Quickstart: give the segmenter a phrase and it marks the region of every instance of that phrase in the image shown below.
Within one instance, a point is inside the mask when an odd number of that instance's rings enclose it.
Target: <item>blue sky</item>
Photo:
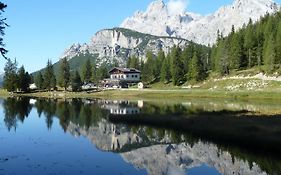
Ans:
[[[123,0],[119,1],[115,0],[25,0],[1,0],[9,6],[4,14],[10,27],[6,29],[6,34],[5,38],[6,46],[9,51],[8,57],[12,58],[16,58],[19,63],[19,66],[24,65],[27,71],[32,72],[45,67],[47,60],[50,59],[54,62],[56,62],[65,49],[74,43],[81,42],[79,43],[89,42],[90,38],[100,29],[116,27],[127,17],[132,16],[136,10],[140,10],[144,11],[153,0]],[[189,0],[187,10],[193,12],[204,14],[208,14],[214,12],[222,5],[231,4],[232,0]],[[6,61],[0,61],[0,71],[2,70]],[[275,2],[281,2],[281,0]]]

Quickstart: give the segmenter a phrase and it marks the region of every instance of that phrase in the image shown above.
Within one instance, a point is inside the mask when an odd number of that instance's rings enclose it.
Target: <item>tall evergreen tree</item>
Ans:
[[[258,23],[256,27],[254,28],[256,28],[257,42],[256,54],[257,60],[257,65],[260,66],[263,64],[263,53],[264,37],[263,28],[261,24],[261,23],[262,22]]]
[[[92,73],[92,65],[90,59],[87,59],[87,60],[84,65],[82,69],[82,73],[83,79],[84,82],[89,83],[91,81]]]
[[[17,62],[15,59],[14,62],[10,61],[12,60],[8,58],[4,68],[5,73],[4,78],[4,88],[8,90],[7,91],[11,92],[16,90],[17,86]]]
[[[50,90],[56,86],[56,79],[53,68],[53,65],[51,61],[52,60],[48,60],[44,73],[44,88]]]
[[[241,35],[234,33],[233,34],[231,38],[230,45],[229,55],[230,63],[230,69],[240,69],[243,65],[243,41]]]
[[[247,64],[248,68],[249,68],[256,64],[256,60],[254,56],[255,48],[255,42],[256,44],[255,36],[254,27],[252,21],[253,20],[250,20],[246,30],[244,42],[244,46],[247,51]]]
[[[263,55],[265,67],[266,67],[266,71],[269,73],[272,73],[275,69],[276,59],[276,55],[275,46],[274,37],[272,33],[269,37],[270,38],[267,38],[265,42]]]
[[[98,68],[97,73],[98,80],[101,80],[109,77],[108,66],[107,67],[106,63],[104,63]]]
[[[129,56],[126,62],[126,67],[129,68],[131,67],[132,58],[133,57]]]
[[[41,72],[39,72],[35,78],[35,83],[37,87],[37,88],[42,89],[44,89],[44,80],[43,76]]]
[[[163,50],[161,49],[158,53],[158,54],[155,61],[154,68],[154,72],[153,70],[154,74],[155,78],[156,78],[160,77],[162,65],[165,59],[165,54]]]
[[[140,69],[140,65],[139,60],[136,56],[132,56],[131,58],[130,65],[129,63],[128,68],[131,68]]]
[[[183,51],[181,55],[184,66],[184,74],[187,74],[189,70],[188,71],[189,67],[189,63],[193,56],[193,54],[195,51],[196,44],[192,42],[183,50]]]
[[[92,73],[92,77],[91,78],[92,82],[97,83],[98,83],[99,80],[98,75],[98,69],[96,64],[94,63],[92,66],[92,70],[93,68]]]
[[[17,86],[17,87],[20,91],[24,92],[28,91],[30,82],[30,74],[29,76],[28,72],[25,71],[24,66],[22,66],[18,71]]]
[[[79,71],[75,71],[74,75],[72,77],[71,81],[72,91],[77,91],[81,90],[82,83],[81,78],[78,72]]]
[[[67,58],[63,58],[60,62],[60,79],[59,81],[61,86],[64,87],[65,90],[67,90],[68,85],[69,87],[70,79],[70,69],[69,64],[67,60]]]
[[[155,65],[154,56],[153,54],[150,50],[148,53],[147,51],[146,59],[147,57],[146,63],[145,61],[144,66],[142,72],[142,79],[144,82],[151,83],[155,78],[153,73],[154,69],[154,63]]]
[[[164,59],[161,69],[161,81],[165,83],[170,81],[172,77],[171,72],[170,61],[170,57],[168,56]]]
[[[222,75],[230,74],[229,73],[229,55],[227,45],[228,45],[227,40],[223,39],[221,39],[218,44],[215,57],[215,70],[221,74]]]
[[[56,90],[57,80],[55,75],[53,72],[53,75],[52,75],[50,83],[52,83],[50,85],[53,90]]]
[[[277,32],[276,37],[276,43],[275,41],[276,49],[276,64],[279,64],[279,69],[281,68],[280,64],[281,66],[281,20],[278,24]]]
[[[174,85],[179,86],[177,85],[181,85],[184,81],[184,65],[181,58],[181,50],[178,46],[174,46],[172,49],[171,53],[172,65],[172,76]]]
[[[188,79],[192,81],[198,81],[200,78],[200,73],[199,62],[197,54],[198,53],[194,53],[189,65]]]

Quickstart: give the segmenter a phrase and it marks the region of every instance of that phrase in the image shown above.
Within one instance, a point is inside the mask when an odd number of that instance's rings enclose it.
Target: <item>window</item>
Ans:
[[[126,75],[127,78],[129,78],[129,75]]]

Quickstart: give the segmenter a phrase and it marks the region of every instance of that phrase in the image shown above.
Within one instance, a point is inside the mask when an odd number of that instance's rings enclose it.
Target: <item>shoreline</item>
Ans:
[[[253,90],[253,91],[248,90],[238,91],[226,91],[220,90],[216,91],[212,91],[204,89],[190,89],[186,90],[186,89],[171,90],[151,89],[145,89],[141,90],[135,89],[118,89],[114,90],[108,90],[97,92],[88,93],[86,92],[76,92],[60,91],[40,92],[20,94],[15,94],[17,93],[10,94],[7,92],[3,93],[4,89],[0,94],[0,96],[3,97],[24,96],[41,98],[52,98],[56,99],[65,98],[90,98],[113,99],[121,99],[119,98],[128,99],[138,99],[147,100],[158,99],[162,100],[179,99],[203,98],[214,99],[224,99],[247,100],[276,100],[281,101],[281,91],[257,91]]]

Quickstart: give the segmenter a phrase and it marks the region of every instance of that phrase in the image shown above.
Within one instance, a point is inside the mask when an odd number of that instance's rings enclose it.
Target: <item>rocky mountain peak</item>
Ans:
[[[81,54],[86,53],[88,49],[88,45],[86,44],[82,44],[82,45],[79,43],[74,43],[76,44],[72,44],[69,48],[65,50],[63,54],[62,54],[60,58],[65,58],[70,59],[79,54]]]
[[[131,30],[122,28],[115,28],[111,29],[106,29],[99,31],[94,35],[89,43],[82,45],[78,43],[73,45],[63,53],[62,59],[66,57],[69,59],[81,55],[89,54],[96,57],[97,67],[103,63],[112,63],[116,61],[121,65],[125,65],[127,58],[134,55],[141,59],[145,60],[145,56],[147,51],[151,51],[156,55],[160,49],[166,53],[170,52],[170,50],[175,44],[183,48],[185,46],[189,43],[187,40],[183,39],[176,38],[162,37],[145,34]]]
[[[251,11],[260,10],[263,12],[266,11],[264,12],[272,13],[272,11],[274,11],[278,10],[278,5],[272,0],[234,0],[233,4],[231,5],[232,7],[232,9],[237,10]]]
[[[152,13],[158,13],[160,11],[166,11],[167,9],[165,4],[162,0],[158,0],[153,2],[148,6],[147,13],[151,14]]]
[[[237,28],[241,28],[243,24],[247,24],[250,18],[255,22],[267,13],[275,13],[280,7],[272,0],[234,0],[232,4],[222,7],[212,14],[205,16],[199,15],[185,11],[185,4],[169,4],[169,1],[166,5],[162,0],[157,0],[150,4],[145,12],[139,12],[131,17],[127,18],[121,25],[121,27],[130,29],[149,34],[160,36],[169,36],[187,39],[198,43],[207,45],[210,44],[214,44],[216,40],[216,34],[219,29],[224,35],[228,35],[231,30],[231,26],[233,25]]]

